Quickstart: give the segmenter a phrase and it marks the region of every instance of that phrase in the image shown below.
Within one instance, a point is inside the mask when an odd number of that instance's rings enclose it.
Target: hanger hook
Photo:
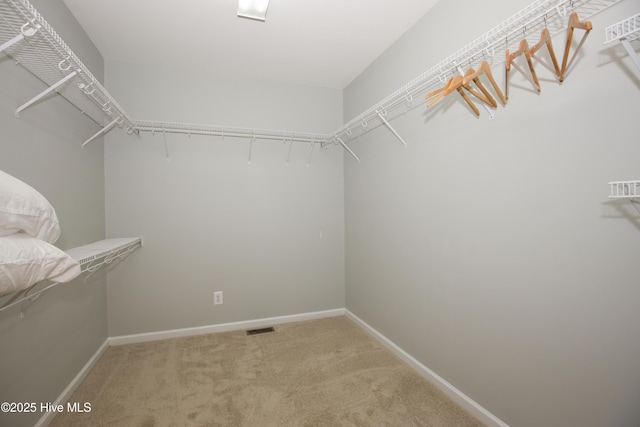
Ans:
[[[495,50],[491,44],[487,39],[486,41],[487,45],[485,48],[485,52],[486,52],[488,56],[494,56],[495,54]]]
[[[562,5],[562,9],[559,4],[558,6],[557,4],[556,9],[558,13],[561,17],[565,17],[567,13],[567,9],[566,9],[565,5]]]
[[[60,61],[58,65],[58,68],[62,71],[67,71],[71,68],[71,64],[68,60],[70,59],[70,56],[67,56],[67,57]],[[66,67],[62,67],[65,62],[67,63]]]
[[[29,37],[33,35],[37,32],[40,27],[41,26],[35,25],[34,25],[32,21],[30,21],[22,25],[20,30],[22,35],[26,37]]]
[[[413,97],[409,91],[407,89],[406,93],[405,98],[408,103],[412,103],[413,101]]]

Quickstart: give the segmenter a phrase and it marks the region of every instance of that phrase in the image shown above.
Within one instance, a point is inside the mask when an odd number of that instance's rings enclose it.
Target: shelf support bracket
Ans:
[[[1,45],[0,46],[0,53],[17,43],[21,41],[27,37],[32,37],[40,28],[39,24],[33,27],[28,27],[32,22],[27,22],[29,23],[24,24],[21,29],[21,33],[15,37]]]
[[[624,39],[620,39],[620,41],[623,46],[626,50],[631,58],[634,62],[638,69],[640,70],[640,58],[629,41],[630,40]]]
[[[290,161],[291,154],[293,143],[293,139],[291,139],[289,145],[287,157],[286,162],[287,165],[289,165]]]
[[[1,45],[0,46],[0,52],[2,52],[25,38],[24,34],[19,34],[19,35],[15,37]]]
[[[350,153],[359,163],[360,161],[360,160],[356,154],[348,147],[340,137],[336,135],[335,137],[336,141],[340,143],[344,149]]]
[[[255,140],[255,136],[253,136],[250,138],[249,149],[249,153],[248,164],[251,164],[252,159],[252,155],[253,143]]]
[[[307,167],[310,166],[313,154],[314,148],[316,144],[316,143],[314,140],[311,144],[311,146],[309,154],[306,165]]]
[[[20,112],[27,108],[50,93],[54,91],[68,81],[77,75],[79,71],[74,71],[69,74],[56,83],[51,86],[21,106],[17,108],[15,113],[16,117],[19,117]]]
[[[118,123],[121,118],[122,117],[118,117],[108,124],[101,129],[91,137],[84,142],[81,147],[83,148],[98,137],[102,135],[107,133],[114,125]]]
[[[403,139],[385,118],[381,111],[375,111],[378,116],[387,127],[406,148],[407,144]]]
[[[170,161],[171,159],[169,152],[166,136],[166,132],[164,128],[163,127],[162,131],[165,153],[167,161]]]

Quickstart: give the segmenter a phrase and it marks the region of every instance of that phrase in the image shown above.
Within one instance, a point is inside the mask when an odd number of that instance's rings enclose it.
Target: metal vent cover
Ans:
[[[254,335],[267,333],[272,332],[273,332],[276,330],[272,327],[266,327],[264,328],[260,328],[256,329],[246,330],[246,335]]]

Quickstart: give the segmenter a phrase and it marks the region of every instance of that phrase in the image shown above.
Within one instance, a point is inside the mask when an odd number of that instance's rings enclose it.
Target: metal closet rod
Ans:
[[[512,43],[515,47],[524,36],[539,37],[539,31],[547,25],[553,35],[566,28],[567,19],[571,11],[577,11],[584,20],[621,0],[537,0],[472,42],[465,46],[397,90],[333,132],[333,136],[350,138],[355,130],[371,129],[383,124],[388,126],[388,121],[384,119],[385,114],[404,105],[411,104],[416,96],[421,100],[424,93],[442,86],[447,78],[459,74],[459,66],[474,66],[484,60],[492,64],[505,62],[504,50]]]
[[[192,135],[204,135],[224,137],[239,138],[275,140],[280,140],[284,142],[295,142],[318,143],[322,144],[331,143],[329,134],[320,134],[296,132],[273,130],[218,126],[208,125],[200,125],[183,123],[152,121],[136,120],[134,123],[134,129],[140,132],[174,133]]]

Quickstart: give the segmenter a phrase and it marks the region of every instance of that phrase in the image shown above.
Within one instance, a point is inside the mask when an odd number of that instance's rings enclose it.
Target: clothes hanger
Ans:
[[[530,80],[534,86],[537,92],[540,92],[540,88],[538,80],[530,57],[526,53],[530,50],[526,39],[522,39],[517,50],[510,54],[508,48],[506,51],[506,68],[505,89],[506,99],[508,99],[508,92],[509,86],[508,84],[511,65],[517,66],[513,61],[519,56],[524,54],[533,80]]]
[[[576,12],[573,12],[570,16],[568,22],[567,40],[566,41],[565,49],[562,66],[559,77],[561,82],[564,80],[565,74],[569,66],[575,58],[578,51],[586,39],[592,29],[592,25],[590,21],[580,21]],[[585,30],[585,32],[583,36],[570,61],[568,61],[569,52],[571,47],[573,32],[575,28]]]
[[[453,79],[455,78],[451,77],[444,86],[429,93],[424,97],[427,99],[432,98],[427,103],[427,108],[430,107],[445,96],[446,96],[446,91],[449,87],[453,81]]]
[[[485,74],[503,105],[506,105],[507,100],[506,98],[493,77],[489,64],[485,61],[481,61],[477,69],[472,73],[466,72],[462,83],[466,85],[472,81],[477,84],[475,79],[478,79],[480,75]]]
[[[541,36],[539,42],[533,46],[526,52],[526,56],[528,60],[534,56],[536,52],[546,45],[549,55],[552,61],[555,75],[559,78],[561,77],[561,72],[554,51],[552,44],[551,37],[547,27],[545,27],[541,32]],[[538,82],[537,77],[533,68],[531,70],[533,75],[536,82]]]
[[[481,101],[486,104],[493,108],[497,108],[497,103],[486,88],[484,86],[477,75],[474,78],[475,71],[472,67],[465,72],[463,79],[464,88]],[[479,93],[470,86],[471,80],[482,93],[482,94]]]
[[[478,109],[475,105],[467,95],[463,89],[463,88],[469,90],[465,85],[463,76],[458,75],[458,76],[453,77],[452,81],[448,88],[445,91],[445,95],[451,94],[455,89],[469,106],[477,117],[479,117],[480,113]]]
[[[480,116],[480,112],[463,90],[463,81],[464,81],[462,76],[455,76],[450,78],[444,86],[438,89],[427,94],[425,98],[432,98],[427,102],[427,107],[430,107],[441,99],[455,91],[457,91],[469,106],[475,114],[476,116]]]

